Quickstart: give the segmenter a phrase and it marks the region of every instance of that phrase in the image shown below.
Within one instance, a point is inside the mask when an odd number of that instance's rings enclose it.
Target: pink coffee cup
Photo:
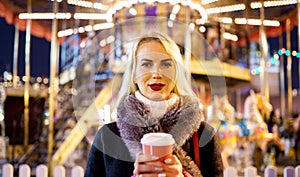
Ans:
[[[147,155],[152,155],[157,157],[163,160],[164,159],[173,153],[173,146],[175,142],[171,134],[165,133],[147,133],[149,134],[145,134],[141,140],[141,142],[143,149],[143,153]]]

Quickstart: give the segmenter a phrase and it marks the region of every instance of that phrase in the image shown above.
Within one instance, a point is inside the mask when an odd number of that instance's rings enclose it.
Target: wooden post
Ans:
[[[19,173],[19,177],[30,177],[31,170],[29,166],[30,165],[24,164],[20,166]]]
[[[227,167],[224,171],[224,177],[237,177],[237,172],[236,168],[232,167]]]
[[[277,177],[277,168],[273,166],[267,166],[267,168],[265,168],[264,172],[264,176],[267,177]]]
[[[295,169],[295,176],[298,177],[300,176],[300,166],[296,166]]]
[[[48,175],[48,167],[46,165],[42,164],[40,165],[38,165],[36,169],[36,177],[47,177]]]
[[[12,165],[10,164],[4,164],[2,168],[3,172],[2,170],[2,176],[5,177],[13,177],[14,169]]]
[[[79,166],[75,166],[74,168],[73,166],[71,173],[71,177],[83,177],[84,176],[84,172],[83,168]]]
[[[65,177],[65,168],[62,166],[55,166],[54,169],[54,177]]]
[[[248,166],[250,167],[246,167],[244,171],[245,171],[245,172],[244,176],[247,177],[257,177],[257,169],[253,166]]]
[[[284,167],[284,177],[295,177],[295,168],[291,166],[288,166]]]

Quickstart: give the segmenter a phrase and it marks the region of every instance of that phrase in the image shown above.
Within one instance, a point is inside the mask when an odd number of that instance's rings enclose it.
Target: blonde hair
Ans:
[[[153,31],[142,36],[137,39],[134,43],[132,47],[132,52],[123,76],[123,81],[119,93],[116,106],[117,106],[123,101],[125,97],[133,93],[138,90],[136,85],[134,82],[134,77],[136,68],[137,58],[136,58],[138,50],[141,44],[149,42],[154,41],[158,42],[162,44],[166,51],[175,62],[176,71],[175,86],[174,92],[180,95],[185,95],[196,96],[188,82],[185,70],[183,66],[182,56],[180,52],[179,48],[175,42],[168,36],[159,32]]]

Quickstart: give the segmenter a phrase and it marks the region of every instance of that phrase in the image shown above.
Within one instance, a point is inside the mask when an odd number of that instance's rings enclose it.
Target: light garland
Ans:
[[[72,17],[71,13],[21,13],[18,15],[19,19],[33,19],[37,20],[48,19],[71,19]],[[83,20],[104,20],[108,21],[113,18],[112,17],[105,13],[74,13],[73,17],[74,19]]]
[[[298,0],[284,0],[278,1],[279,0],[275,1],[264,1],[264,7],[273,7],[282,6],[296,4],[298,3]],[[250,5],[251,8],[254,9],[261,8],[262,6],[261,2],[251,2]]]
[[[220,7],[210,8],[206,9],[206,13],[209,14],[215,14],[229,12],[244,10],[246,9],[244,8],[246,8],[244,4],[236,4],[232,5],[224,6]]]
[[[55,13],[57,14],[53,13],[21,13],[18,15],[19,19],[42,19],[40,20],[45,19],[69,19],[71,18],[71,14],[69,13]]]
[[[223,35],[224,39],[231,40],[235,42],[238,41],[238,36],[230,33],[225,32]]]
[[[244,25],[244,24],[253,25],[257,25],[257,26],[261,25],[261,20],[259,19],[253,19],[239,18],[235,18],[234,22],[237,24]],[[280,22],[276,20],[264,20],[263,23],[264,26],[271,26],[276,27],[280,26]]]
[[[109,8],[106,13],[112,16],[118,11],[124,8],[128,8],[140,3],[143,3],[152,4],[156,2],[161,3],[169,3],[176,6],[180,4],[184,6],[189,6],[190,8],[195,10],[199,12],[202,18],[202,19],[207,20],[208,18],[207,12],[205,10],[200,4],[193,3],[192,1],[178,0],[177,1],[173,0],[163,0],[165,1],[159,0],[154,0],[148,1],[150,0],[144,0],[136,1],[130,0],[132,1],[121,1],[117,3],[111,8]],[[174,12],[176,10],[175,8]]]
[[[114,23],[101,23],[97,24],[93,25],[94,26],[88,25],[86,26],[73,29],[69,29],[63,30],[58,32],[58,37],[70,36],[71,35],[79,33],[89,32],[93,30],[95,31],[99,30],[108,29],[114,27]]]
[[[278,62],[280,58],[280,56],[284,56],[282,55],[288,56],[292,55],[292,56],[297,58],[295,59],[300,59],[300,52],[298,52],[295,50],[291,51],[284,48],[277,50],[277,53],[273,54],[273,56],[267,61],[266,62],[266,67],[270,67]],[[251,70],[251,74],[254,75],[260,74],[262,70],[261,67],[259,67]]]
[[[201,0],[201,4],[203,5],[207,5],[218,1],[219,0]]]
[[[284,49],[286,48],[281,48],[283,49],[279,49],[277,52],[277,55],[282,56],[283,55],[290,56],[291,55],[299,59],[300,57],[300,52],[298,52],[294,50],[292,52],[289,50]],[[276,55],[275,53],[274,55]]]
[[[232,18],[228,17],[220,17],[219,16],[218,21],[225,24],[232,24],[233,21]]]
[[[107,10],[109,7],[105,5],[104,5],[101,3],[96,3],[98,2],[93,3],[88,1],[76,0],[68,0],[67,2],[68,4],[82,7],[91,8],[102,10]]]
[[[23,87],[25,82],[26,82],[27,78],[26,76],[16,76],[15,78],[11,77],[12,75],[12,74],[6,71],[5,71],[2,78],[2,76],[0,76],[0,86],[9,87],[13,87],[13,80],[15,79],[17,83],[17,87]],[[38,86],[42,86],[44,87],[49,85],[49,78],[47,77],[43,77],[40,76],[36,77],[30,77],[30,83],[33,87],[34,89],[39,88],[41,88]]]
[[[106,18],[107,23],[104,23],[96,24],[92,27],[89,25],[85,27],[81,27],[74,29],[69,29],[63,30],[58,32],[58,37],[63,37],[72,35],[77,33],[81,33],[88,32],[92,30],[101,30],[110,28],[114,27],[114,24],[112,23],[113,19],[113,15],[118,11],[124,8],[129,8],[131,9],[131,13],[136,14],[136,10],[132,9],[135,4],[142,3],[148,3],[146,4],[158,2],[159,3],[169,3],[173,5],[174,5],[172,12],[169,17],[171,21],[168,22],[168,26],[172,26],[172,20],[173,22],[176,18],[176,14],[179,12],[180,8],[180,4],[184,6],[189,6],[190,8],[195,10],[199,12],[202,18],[196,20],[199,21],[206,22],[208,17],[206,12],[204,8],[199,4],[196,4],[190,1],[179,0],[173,1],[167,0],[163,0],[141,1],[131,0],[129,1],[121,1],[117,3],[111,8],[107,9],[106,16],[104,15],[99,16],[99,18]],[[67,2],[71,2],[73,3],[78,2],[82,2],[84,1],[80,1],[70,0]],[[77,14],[76,18],[80,19]],[[95,19],[91,17],[90,19]],[[87,17],[83,18],[87,19]],[[75,19],[75,14],[74,17]]]

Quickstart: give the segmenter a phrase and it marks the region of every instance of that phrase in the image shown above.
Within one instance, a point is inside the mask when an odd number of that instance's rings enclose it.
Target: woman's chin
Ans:
[[[162,101],[168,99],[165,97],[160,93],[154,93],[150,95],[149,94],[149,99],[153,101]]]

